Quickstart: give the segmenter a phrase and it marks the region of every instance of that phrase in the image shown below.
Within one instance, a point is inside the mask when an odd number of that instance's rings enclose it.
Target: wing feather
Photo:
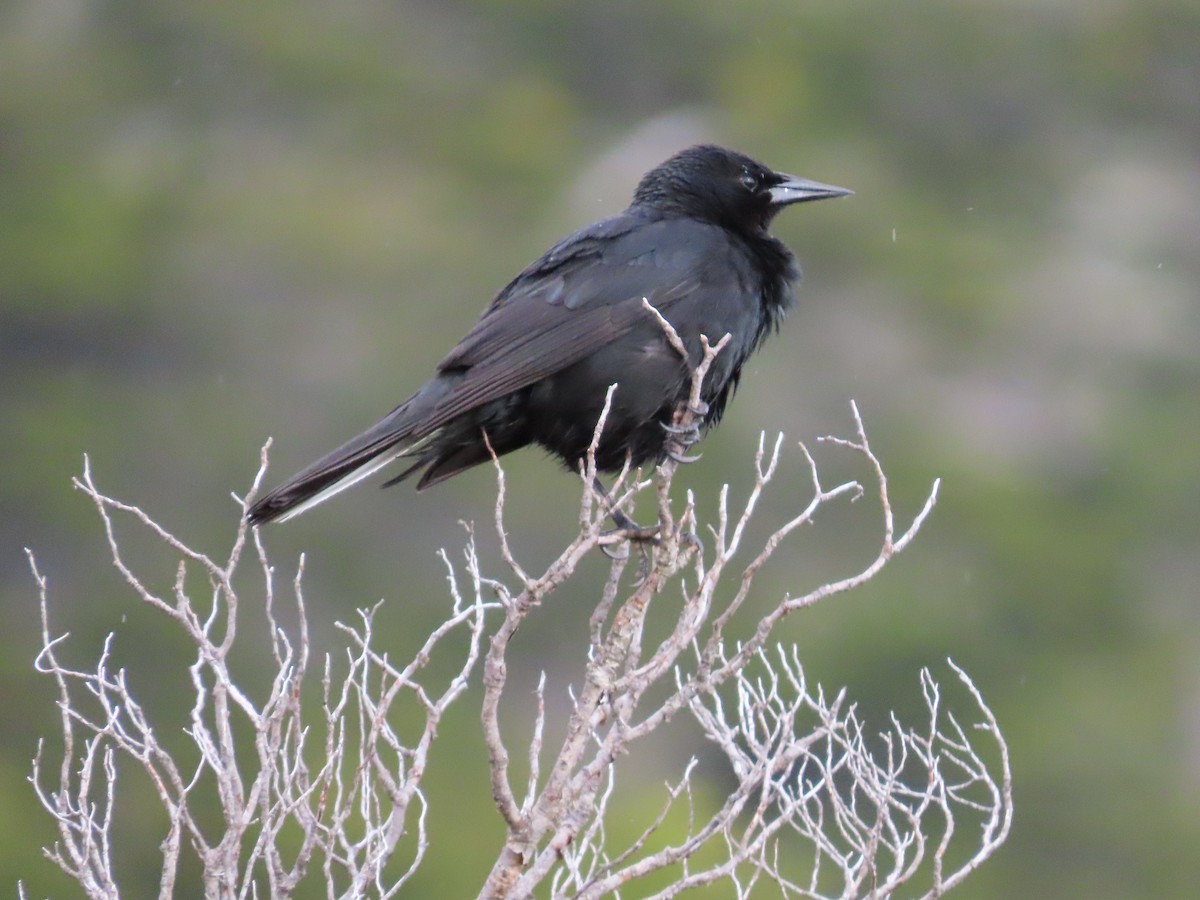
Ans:
[[[439,373],[460,375],[415,432],[427,434],[463,413],[528,386],[583,359],[649,320],[642,299],[664,312],[674,304],[716,287],[706,275],[730,271],[715,258],[724,247],[715,228],[698,223],[670,219],[669,239],[665,222],[629,223],[618,217],[562,243],[507,285],[470,332],[438,365]]]
[[[657,308],[664,311],[697,288],[699,283],[691,280],[676,283],[666,290],[646,295],[632,295],[617,303],[583,309],[552,308],[555,314],[508,339],[503,330],[498,330],[498,340],[483,345],[482,361],[470,367],[464,378],[452,388],[421,427],[421,433],[440,427],[464,412],[524,388],[585,358],[598,349],[618,339],[649,318],[642,302],[644,296]]]

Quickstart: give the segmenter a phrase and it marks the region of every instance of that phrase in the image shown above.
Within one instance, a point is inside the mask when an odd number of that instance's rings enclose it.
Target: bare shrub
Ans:
[[[75,670],[60,659],[64,641],[51,627],[47,583],[29,554],[40,597],[44,641],[36,666],[57,683],[63,750],[56,763],[39,747],[31,780],[60,837],[45,853],[95,898],[120,896],[112,849],[121,762],[133,763],[150,780],[170,823],[162,843],[161,897],[176,893],[181,854],[196,854],[209,897],[288,896],[303,879],[322,879],[330,897],[396,896],[430,851],[422,780],[443,714],[480,674],[482,725],[494,802],[507,830],[480,897],[602,897],[634,890],[640,878],[670,867],[670,883],[655,898],[724,880],[740,898],[765,885],[788,897],[885,897],[906,885],[911,895],[934,897],[957,885],[1005,841],[1013,814],[1008,750],[994,717],[966,672],[949,663],[972,708],[967,726],[944,707],[938,683],[927,669],[918,674],[927,715],[914,727],[893,717],[881,732],[869,729],[843,691],[831,695],[806,679],[796,648],[773,642],[774,629],[786,615],[867,583],[912,541],[936,502],[937,482],[910,525],[897,533],[886,478],[855,408],[853,437],[823,439],[867,460],[882,511],[882,542],[863,570],[779,600],[763,615],[744,614],[757,572],[787,538],[826,505],[864,493],[856,481],[825,488],[806,446],[812,494],[807,506],[749,551],[746,531],[781,459],[782,440],[757,448],[754,485],[735,511],[726,485],[719,494],[715,522],[700,523],[694,497],[672,497],[673,459],[648,478],[627,470],[605,496],[595,490],[594,460],[585,465],[577,532],[545,571],[531,574],[515,556],[504,529],[506,479],[498,463],[494,520],[506,577],[487,576],[470,537],[458,566],[443,552],[450,590],[447,614],[408,662],[397,662],[375,645],[372,607],[343,629],[348,646],[340,663],[326,655],[313,672],[300,564],[289,595],[299,622],[290,635],[277,623],[275,578],[258,534],[241,522],[229,555],[219,562],[185,545],[141,510],[102,494],[86,465],[77,485],[98,509],[113,562],[137,598],[180,629],[194,649],[188,755],[170,752],[104,643],[91,667]],[[587,623],[589,641],[560,746],[546,747],[545,678],[536,691],[533,732],[514,737],[501,731],[500,706],[521,701],[509,688],[510,639],[543,600],[569,582],[583,558],[602,550],[612,555],[608,578]],[[663,796],[663,811],[623,846],[605,828],[624,758],[677,716],[690,718],[728,767],[733,787],[714,810],[695,801],[696,757],[684,763]],[[243,688],[230,658],[242,611],[233,576],[249,554],[258,568],[275,678],[261,697]],[[156,595],[126,563],[112,524],[115,515],[131,517],[180,557],[173,593]],[[658,537],[637,543],[605,526],[612,508],[626,510],[645,491],[656,498]],[[694,372],[692,402],[681,407],[674,422],[682,433],[696,421],[703,375],[720,347],[705,344],[705,356]],[[646,611],[671,586],[667,637],[647,641]],[[393,721],[402,700],[422,710],[423,727],[403,738]],[[203,790],[216,790],[221,827],[200,821],[195,812]],[[455,655],[455,676],[436,682],[427,671],[434,652]],[[518,746],[527,775],[519,785],[510,775],[510,746]],[[322,687],[320,704],[307,704],[300,687],[316,678]],[[189,572],[204,573],[204,596],[190,589]],[[667,821],[676,804],[687,810],[683,828]],[[266,447],[258,476],[242,507],[252,501],[266,467]]]

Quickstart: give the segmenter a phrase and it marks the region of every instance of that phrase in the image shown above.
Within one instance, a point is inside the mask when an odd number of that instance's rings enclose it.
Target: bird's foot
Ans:
[[[711,408],[705,401],[699,401],[695,404],[690,403],[684,408],[693,417],[687,424],[661,423],[662,428],[668,433],[669,437],[664,452],[667,457],[679,463],[691,463],[700,459],[701,455],[686,455],[685,451],[701,439],[701,423]]]
[[[616,527],[612,530],[604,533],[602,537],[620,537],[623,543],[637,544],[644,551],[648,545],[657,545],[660,541],[660,525],[654,525],[644,526],[639,524],[622,511],[618,509],[610,509],[609,514]],[[603,553],[611,559],[624,558],[614,548],[621,545],[601,543],[600,548]]]
[[[708,408],[706,403],[702,412],[696,407],[688,405],[687,410],[694,414],[694,418],[686,424],[678,424],[674,422],[660,422],[661,427],[671,436],[688,445],[695,443],[700,439],[700,430],[704,415]]]
[[[639,524],[620,509],[612,509],[609,514],[617,528],[612,533],[619,533],[626,539],[633,542],[650,543],[657,543],[659,539],[660,528],[658,524],[645,526]]]
[[[683,426],[666,423],[662,423],[662,427],[670,436],[665,446],[664,451],[665,456],[679,463],[690,463],[701,459],[701,454],[688,455],[684,452],[700,440],[700,423],[693,422],[692,424]]]

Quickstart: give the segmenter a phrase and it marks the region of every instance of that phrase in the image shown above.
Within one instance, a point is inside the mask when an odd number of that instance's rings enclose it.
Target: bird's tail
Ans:
[[[415,396],[397,408],[377,424],[302,470],[254,503],[246,515],[251,525],[259,525],[274,521],[286,521],[348,488],[398,458],[419,453],[436,437],[437,432],[421,435],[414,426],[421,418],[410,413]]]

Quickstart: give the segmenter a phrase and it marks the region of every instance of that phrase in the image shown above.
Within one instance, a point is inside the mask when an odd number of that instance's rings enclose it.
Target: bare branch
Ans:
[[[307,766],[308,715],[301,690],[311,653],[300,560],[292,586],[298,630],[290,635],[277,623],[273,574],[257,532],[252,536],[264,588],[270,655],[277,669],[267,692],[256,700],[240,683],[228,656],[238,634],[239,597],[231,585],[249,534],[244,519],[223,564],[183,544],[143,511],[101,494],[88,467],[77,484],[98,508],[113,563],[140,601],[179,625],[196,650],[188,670],[193,690],[189,734],[199,757],[192,764],[166,750],[158,739],[152,716],[131,693],[124,671],[111,671],[111,634],[91,670],[75,670],[62,663],[57,652],[68,635],[52,635],[46,582],[29,553],[42,615],[42,647],[36,666],[54,679],[58,689],[63,747],[57,787],[47,787],[44,744],[33,762],[32,782],[40,801],[57,823],[60,841],[45,852],[93,897],[118,897],[110,841],[120,799],[116,784],[120,759],[132,759],[147,777],[168,815],[159,896],[173,896],[181,856],[193,851],[201,866],[205,894],[216,897],[281,896],[291,893],[317,862],[331,894],[393,896],[423,859],[428,843],[421,781],[442,714],[464,693],[481,654],[486,611],[498,605],[483,598],[488,583],[479,575],[471,546],[467,559],[474,595],[462,597],[451,568],[452,611],[407,664],[397,665],[372,648],[373,622],[379,607],[361,611],[358,627],[342,627],[353,643],[340,682],[329,657],[324,662],[324,760],[315,771]],[[122,557],[112,513],[126,514],[181,556],[171,600],[153,594]],[[208,773],[222,813],[222,826],[210,835],[192,818],[203,773]],[[459,671],[444,685],[432,690],[421,678],[434,652],[461,653]],[[402,703],[415,704],[425,722],[415,740],[403,740],[390,722]],[[187,568],[198,563],[212,585],[203,613],[188,589]],[[385,867],[406,837],[412,844],[411,864],[399,873]],[[237,717],[247,723],[254,742],[248,755],[239,745]],[[261,468],[243,507],[262,480]]]
[[[540,573],[522,564],[505,528],[506,479],[493,453],[498,492],[492,516],[502,563],[515,587],[486,574],[469,525],[463,555],[456,561],[442,551],[450,607],[412,655],[396,659],[376,648],[377,603],[340,628],[347,645],[340,658],[322,654],[319,674],[308,674],[312,654],[300,556],[287,597],[296,625],[282,628],[275,575],[258,531],[242,521],[223,560],[190,548],[141,510],[101,494],[87,464],[77,485],[97,508],[113,564],[140,603],[178,628],[191,644],[190,756],[169,752],[158,738],[154,712],[142,706],[113,660],[116,634],[94,652],[95,664],[75,670],[61,659],[68,636],[51,628],[47,584],[29,553],[43,624],[37,668],[56,682],[63,744],[56,779],[44,743],[33,761],[31,783],[59,833],[46,855],[94,897],[119,896],[111,840],[122,805],[116,776],[146,777],[166,811],[159,896],[172,896],[183,859],[193,854],[210,897],[289,896],[307,880],[321,880],[329,896],[393,897],[408,883],[432,847],[423,780],[443,717],[481,670],[481,739],[487,752],[492,798],[506,833],[480,897],[598,897],[650,891],[633,883],[669,868],[674,875],[651,896],[664,898],[720,881],[741,898],[766,881],[789,897],[942,896],[992,856],[1012,827],[1012,777],[1007,745],[979,689],[952,661],[951,689],[968,711],[955,710],[928,669],[918,674],[927,715],[914,727],[896,718],[868,725],[848,696],[808,681],[795,646],[779,645],[775,630],[786,616],[865,584],[912,542],[937,502],[938,480],[907,527],[898,527],[884,470],[853,404],[854,437],[820,441],[865,458],[869,478],[824,488],[810,449],[800,443],[809,500],[752,547],[750,525],[781,469],[784,439],[760,437],[748,489],[740,501],[726,484],[712,508],[671,490],[685,441],[674,441],[651,479],[624,468],[608,493],[596,487],[596,456],[617,385],[610,387],[581,471],[578,531]],[[612,554],[603,586],[586,618],[587,649],[561,721],[551,713],[549,676],[543,671],[531,698],[511,694],[510,649],[516,630],[600,548]],[[862,570],[761,603],[753,588],[761,569],[828,506],[869,492],[879,498],[880,548]],[[612,817],[629,815],[623,760],[673,723],[686,723],[711,750],[693,753],[668,779],[662,803],[620,844]],[[258,565],[272,674],[269,685],[253,690],[230,657],[237,640],[246,641],[234,577],[248,544]],[[692,377],[670,426],[679,437],[703,427],[705,377],[729,338],[689,348],[659,311],[646,304]],[[180,559],[169,594],[152,592],[122,554],[118,535],[121,518],[156,537]],[[652,542],[605,530],[606,518],[649,495],[658,516]],[[516,702],[531,707],[532,728],[517,737],[501,729],[501,704]],[[714,758],[720,761],[724,797],[696,788]],[[514,787],[508,747],[521,747],[528,773]],[[202,827],[193,811],[215,800],[221,816]],[[321,682],[319,708],[308,707],[305,679]],[[267,447],[259,470],[241,506],[244,514],[262,479]],[[196,568],[205,587],[194,594]]]
[[[565,738],[535,802],[504,807],[510,834],[480,897],[524,897],[549,878],[555,896],[601,896],[665,866],[684,865],[713,840],[724,843],[728,855],[720,865],[690,869],[658,897],[722,879],[733,883],[740,896],[762,876],[800,896],[822,896],[817,887],[840,872],[845,897],[877,891],[879,884],[909,884],[926,866],[938,884],[958,883],[965,873],[942,877],[950,839],[945,833],[930,853],[928,810],[938,808],[950,827],[966,810],[1004,819],[1010,800],[999,787],[986,807],[939,780],[947,765],[926,754],[927,772],[914,776],[910,770],[921,746],[973,760],[967,741],[947,742],[957,729],[951,718],[948,733],[934,711],[929,732],[922,738],[903,728],[884,736],[884,758],[873,757],[857,714],[841,694],[828,704],[823,691],[809,692],[795,656],[765,657],[769,639],[785,615],[866,583],[912,540],[936,503],[938,481],[910,526],[897,539],[887,480],[854,407],[855,439],[828,439],[867,458],[884,515],[884,535],[877,557],[859,573],[783,598],[758,619],[751,631],[730,644],[729,628],[749,598],[756,574],[785,541],[829,503],[865,492],[857,481],[824,489],[813,457],[803,444],[813,495],[806,508],[776,528],[753,556],[739,567],[734,595],[718,604],[718,587],[739,554],[758,503],[776,473],[783,443],[777,439],[770,454],[761,440],[755,463],[755,483],[739,515],[730,514],[727,488],[720,493],[712,558],[700,558],[683,527],[696,525],[690,496],[682,516],[671,509],[670,486],[676,463],[670,458],[660,465],[654,487],[659,513],[659,536],[637,581],[620,601],[621,567],[615,563],[590,622],[591,646],[581,688],[575,690]],[[688,827],[686,839],[650,852],[645,845],[663,824],[655,820],[631,848],[609,855],[602,821],[615,789],[616,762],[637,741],[662,727],[682,711],[702,722],[710,739],[726,750],[740,784],[715,816]],[[695,581],[681,588],[682,603],[669,634],[647,653],[641,641],[648,605],[690,557]],[[809,885],[800,887],[777,863],[783,838],[809,843],[814,853]],[[703,358],[694,371],[690,402],[679,409],[675,422],[693,423],[703,374],[719,349],[703,341]],[[537,593],[539,585],[562,582],[563,568],[558,562],[524,584],[526,593]],[[728,684],[738,695],[736,720],[727,719],[722,694]],[[687,359],[682,340],[653,309],[671,345]],[[981,842],[980,861],[995,851],[991,835],[1005,835],[997,824]],[[970,783],[997,784],[986,767],[974,766]],[[648,704],[643,701],[669,675],[675,687]],[[752,665],[765,666],[766,682],[751,682],[746,673]],[[690,789],[690,771],[667,802]],[[815,726],[802,727],[805,712],[815,715]],[[925,793],[907,787],[912,776]],[[836,786],[849,776],[848,794]],[[750,742],[755,728],[771,727]]]

